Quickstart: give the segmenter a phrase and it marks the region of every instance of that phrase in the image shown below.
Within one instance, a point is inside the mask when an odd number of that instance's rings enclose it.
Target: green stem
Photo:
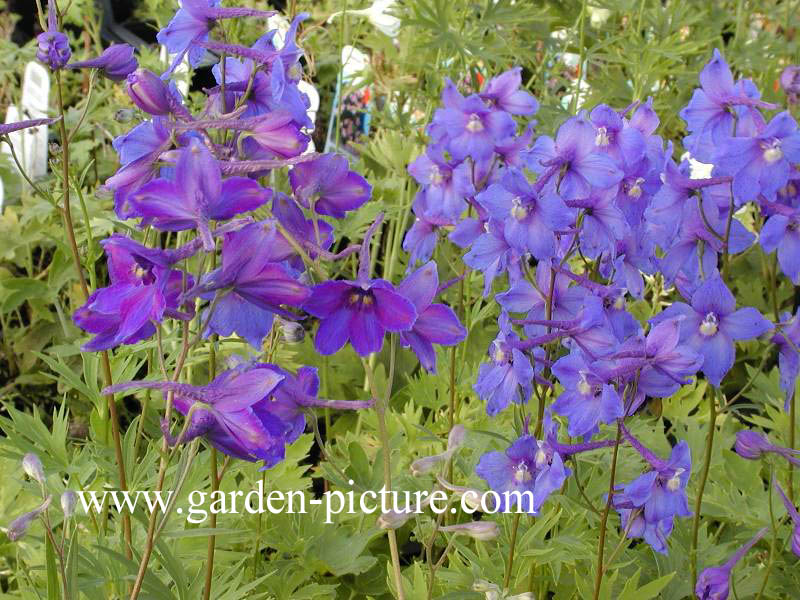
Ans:
[[[368,359],[362,361],[364,366],[372,396],[377,400],[375,405],[383,458],[384,486],[387,492],[392,490],[391,457],[391,449],[388,431],[386,424],[386,412],[389,407],[394,372],[396,348],[394,333],[390,338],[390,368],[385,397],[381,398],[377,389],[373,370]],[[387,529],[393,572],[398,600],[405,600],[402,577],[396,533],[394,529]]]
[[[597,561],[593,599],[598,600],[600,596],[601,585],[604,573],[604,549],[606,534],[607,523],[613,500],[616,472],[618,453],[622,435],[621,421],[618,421],[617,433],[613,452],[609,480],[608,495],[601,519],[597,555]]]
[[[763,594],[766,588],[774,562],[775,552],[776,554],[777,536],[778,532],[774,516],[772,501],[773,501],[774,473],[774,469],[773,467],[769,485],[769,509],[772,531],[772,537],[770,545],[769,556],[762,584],[757,596],[755,600],[761,600]]]
[[[694,508],[690,552],[691,582],[697,581],[697,553],[699,529],[703,497],[711,463],[715,430],[716,416],[716,397],[715,388],[711,387],[711,392],[709,395],[709,429],[707,434],[703,465],[702,468]]]
[[[504,590],[508,590],[511,578],[513,566],[516,541],[521,517],[521,513],[517,511],[514,516],[512,527],[511,537],[509,547],[508,559],[504,576],[503,587]]]

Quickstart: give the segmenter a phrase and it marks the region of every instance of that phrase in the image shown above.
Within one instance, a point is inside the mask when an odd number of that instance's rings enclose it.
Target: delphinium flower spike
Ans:
[[[38,48],[36,55],[37,59],[48,66],[55,71],[63,68],[69,61],[71,54],[68,37],[62,32],[58,30],[58,10],[56,0],[49,0],[47,14],[47,30],[37,36]]]

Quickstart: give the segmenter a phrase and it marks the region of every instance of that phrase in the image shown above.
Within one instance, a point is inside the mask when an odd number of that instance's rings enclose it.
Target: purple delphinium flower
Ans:
[[[703,570],[698,577],[695,588],[695,594],[699,600],[727,600],[729,593],[730,576],[734,567],[764,535],[768,529],[763,528],[748,542],[733,554],[727,562],[718,567],[710,567]]]
[[[692,348],[705,358],[701,370],[716,388],[733,365],[735,358],[735,341],[755,338],[772,329],[772,324],[767,320],[752,306],[736,310],[735,298],[719,276],[715,275],[700,285],[692,296],[691,305],[680,302],[674,303],[650,321],[656,323],[675,316],[684,315],[684,319],[680,321],[680,341]]]
[[[490,452],[483,455],[474,470],[499,497],[498,511],[507,513],[515,504],[519,503],[519,510],[535,516],[552,492],[558,490],[571,472],[564,464],[561,455],[546,441],[539,441],[526,432],[507,448],[505,452]],[[545,429],[548,436],[551,429],[557,425],[546,418]]]
[[[354,171],[350,171],[347,158],[334,154],[323,154],[314,159],[297,164],[289,171],[289,180],[295,195],[300,204],[320,214],[340,218],[345,216],[346,211],[355,210],[369,200],[371,193],[371,186],[363,177]]]
[[[479,95],[483,99],[490,102],[502,110],[514,115],[524,115],[529,116],[536,113],[539,107],[537,100],[525,90],[521,90],[521,67],[515,67],[489,80]]]
[[[543,320],[547,318],[547,307],[550,300],[551,311],[550,318],[557,321],[564,321],[574,318],[580,310],[587,292],[580,286],[571,286],[569,277],[555,268],[550,261],[540,261],[537,265],[535,274],[536,286],[524,279],[519,279],[507,291],[497,295],[495,300],[508,312],[527,312],[527,320]],[[546,332],[546,325],[530,324],[525,326],[525,333],[530,336],[539,336]],[[553,282],[551,295],[551,280]]]
[[[617,390],[592,368],[583,353],[576,350],[556,361],[551,370],[565,389],[551,406],[553,411],[569,419],[568,432],[570,436],[592,436],[598,429],[599,423],[611,423],[623,415],[623,405]]]
[[[641,131],[626,124],[618,112],[606,105],[602,104],[595,107],[590,114],[590,120],[596,128],[595,145],[598,151],[609,154],[618,165],[635,164],[643,159],[646,151],[646,145],[645,138]]]
[[[617,241],[623,240],[630,230],[625,215],[616,207],[616,190],[612,189],[592,191],[589,197],[569,204],[583,208],[582,224],[580,232],[580,248],[587,257],[596,258],[603,252],[616,253]]]
[[[484,225],[484,232],[477,238],[469,251],[464,255],[463,260],[465,264],[483,273],[484,281],[484,296],[488,296],[493,280],[504,272],[508,270],[514,281],[518,280],[520,253],[513,249],[505,238],[503,231],[504,223],[493,220]]]
[[[38,48],[36,56],[39,61],[47,65],[53,70],[58,70],[63,68],[69,61],[71,54],[68,37],[62,32],[58,30],[58,20],[56,0],[49,0],[48,5],[48,17],[47,19],[48,29],[37,36]]]
[[[745,459],[754,460],[761,458],[765,453],[774,453],[783,457],[788,461],[796,466],[800,466],[800,458],[796,458],[800,454],[800,450],[795,450],[770,443],[766,437],[762,434],[751,430],[741,430],[736,434],[735,450],[738,455]]]
[[[511,403],[524,404],[531,397],[534,372],[530,359],[510,342],[519,342],[519,337],[513,331],[507,315],[503,313],[498,321],[499,331],[497,337],[490,345],[488,351],[490,362],[481,364],[476,381],[473,388],[480,398],[487,402],[487,413],[492,417],[504,409]]]
[[[168,72],[171,73],[183,57],[188,52],[190,64],[194,67],[198,66],[205,53],[205,49],[197,43],[206,40],[210,31],[219,19],[252,16],[268,17],[274,15],[274,10],[269,12],[244,8],[222,8],[218,7],[220,0],[183,0],[181,6],[167,26],[157,34],[158,42],[166,46],[170,54],[178,54]]]
[[[800,557],[800,514],[797,509],[787,496],[779,484],[773,480],[773,484],[779,493],[789,516],[792,522],[793,532],[790,543],[791,550],[796,556]]]
[[[720,142],[714,163],[721,174],[733,176],[733,192],[740,202],[755,200],[761,194],[769,199],[773,199],[778,190],[785,186],[796,163],[800,162],[800,134],[797,130],[797,124],[787,110],[774,117],[761,132],[752,137],[731,137]]]
[[[370,239],[382,220],[382,213],[366,233],[361,248],[358,276],[355,281],[340,280],[323,282],[313,287],[310,296],[303,306],[304,311],[320,319],[320,324],[314,339],[314,345],[318,352],[327,355],[334,354],[349,341],[356,352],[363,357],[380,351],[386,331],[395,332],[410,331],[418,316],[413,303],[398,292],[391,283],[383,279],[370,279]]]
[[[715,48],[711,61],[704,67],[699,76],[701,88],[695,90],[689,104],[680,111],[680,117],[686,121],[688,130],[693,133],[685,139],[685,145],[694,157],[704,162],[712,162],[715,149],[718,145],[738,133],[734,128],[738,121],[740,128],[750,122],[764,122],[756,107],[761,106],[769,109],[773,106],[758,100],[759,94],[757,89],[750,80],[734,81],[731,71],[719,51]]]
[[[786,312],[782,316],[782,323],[780,328],[770,341],[778,346],[779,354],[780,387],[785,392],[785,410],[788,411],[790,403],[795,391],[796,380],[800,371],[800,357],[797,350],[800,345],[800,318],[797,313],[793,316]]]
[[[269,200],[272,192],[250,179],[242,177],[232,177],[222,180],[219,164],[211,152],[195,137],[187,148],[182,149],[177,161],[174,180],[160,178],[149,182],[127,200],[131,207],[131,214],[141,217],[158,230],[178,231],[196,228],[206,251],[212,250],[214,245],[210,230],[210,221],[230,219],[237,214],[253,210]]]
[[[634,510],[645,522],[634,522],[628,536],[643,535],[656,552],[667,553],[666,538],[671,531],[674,518],[691,516],[686,495],[686,489],[691,471],[691,462],[689,446],[686,441],[680,441],[672,450],[669,460],[662,460],[638,441],[624,426],[620,425],[624,436],[652,468],[628,484],[618,486],[612,501],[614,506],[626,521],[632,517]]]
[[[224,371],[206,386],[197,386],[173,382],[135,381],[107,387],[104,393],[136,389],[156,389],[173,392],[173,407],[188,419],[186,430],[177,438],[172,438],[167,429],[168,423],[162,423],[168,440],[172,445],[186,443],[199,436],[204,436],[215,448],[232,457],[252,462],[263,461],[262,470],[271,468],[284,458],[286,444],[297,438],[303,427],[298,418],[299,406],[329,406],[333,408],[367,408],[372,402],[325,402],[312,397],[316,387],[313,381],[306,381],[307,375],[298,373],[297,379],[287,381],[290,387],[281,393],[280,386],[287,378],[286,372],[271,365],[257,364]]]
[[[458,163],[451,161],[447,161],[438,147],[430,147],[408,166],[408,171],[421,187],[418,193],[419,198],[414,203],[420,202],[426,217],[442,216],[451,219],[458,219],[467,206],[466,198],[474,195],[475,191],[472,182],[472,170],[470,164],[466,161]]]
[[[416,308],[417,317],[411,329],[400,333],[400,341],[405,346],[410,346],[419,359],[422,366],[430,372],[436,373],[436,355],[433,344],[450,345],[458,344],[466,338],[467,333],[450,307],[439,303],[433,303],[438,287],[438,278],[437,265],[433,260],[429,262],[407,277],[397,288],[398,293],[412,302]]]
[[[82,68],[93,68],[97,69],[105,76],[114,81],[122,81],[138,67],[137,62],[134,56],[134,48],[127,44],[113,44],[105,49],[99,57],[93,59],[71,63],[67,65],[67,68],[75,69]]]
[[[617,368],[629,374],[638,369],[637,384],[637,391],[651,397],[668,397],[675,393],[680,387],[689,383],[686,378],[696,373],[703,364],[703,357],[688,345],[680,343],[680,328],[683,317],[678,317],[665,319],[652,326],[645,339],[640,336],[632,337],[619,347],[616,355],[623,355],[629,357],[618,361]],[[637,407],[631,406],[631,412]]]
[[[787,208],[784,213],[774,214],[767,219],[762,228],[759,235],[759,240],[765,252],[770,253],[777,249],[777,259],[783,273],[796,285],[800,285],[800,211],[796,209],[792,210]]]
[[[438,239],[438,231],[439,227],[450,224],[448,219],[431,218],[426,215],[421,215],[417,214],[413,223],[406,233],[402,243],[403,250],[409,254],[409,269],[419,262],[426,262],[431,259]]]
[[[468,155],[476,161],[483,161],[491,158],[496,143],[513,135],[516,129],[514,121],[507,112],[488,107],[478,95],[472,95],[465,98],[458,91],[454,83],[448,79],[442,94],[443,108],[437,109],[428,130],[435,143],[445,143],[447,149],[456,160],[464,160]]]
[[[491,184],[474,198],[488,211],[491,220],[502,226],[504,238],[512,248],[520,254],[530,253],[538,260],[550,258],[555,255],[555,241],[553,231],[566,229],[574,221],[571,213],[557,195],[551,194],[541,196],[530,184],[522,172],[514,168],[507,168],[498,183]]]
[[[81,347],[85,351],[98,351],[112,348],[122,344],[132,344],[152,336],[156,329],[154,323],[160,323],[165,316],[181,319],[191,318],[191,314],[180,311],[180,297],[184,284],[190,288],[193,284],[192,276],[170,268],[173,261],[167,252],[145,247],[121,235],[116,234],[101,242],[108,258],[110,285],[91,294],[86,303],[74,312],[73,319],[78,327],[96,336]]]
[[[612,187],[619,183],[623,175],[609,156],[595,151],[596,130],[586,116],[572,117],[561,125],[554,140],[547,136],[540,136],[526,157],[528,168],[542,176],[554,169],[563,169],[563,174],[557,184],[557,189],[564,200],[574,200],[588,197],[593,187],[603,189]]]
[[[274,314],[291,316],[281,305],[300,307],[310,294],[309,289],[294,278],[279,261],[286,259],[291,249],[276,230],[274,223],[264,222],[249,225],[238,231],[226,234],[223,245],[221,266],[203,276],[195,289],[186,294],[189,298],[199,295],[210,296],[215,292],[206,334],[216,333],[222,336],[228,336],[236,332],[256,348],[260,348],[263,338],[271,330]]]
[[[131,100],[138,108],[154,116],[165,116],[172,113],[177,115],[186,120],[190,120],[188,110],[183,106],[179,92],[173,83],[166,83],[151,71],[142,68],[138,68],[129,74],[126,79],[126,90]]]

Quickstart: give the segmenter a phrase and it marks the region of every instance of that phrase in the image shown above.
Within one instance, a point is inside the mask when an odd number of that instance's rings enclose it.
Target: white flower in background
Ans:
[[[286,35],[290,27],[290,23],[282,14],[275,14],[267,19],[267,31],[278,30],[273,39],[276,48],[279,49],[283,47]]]
[[[349,45],[342,46],[342,77],[343,83],[359,88],[363,85],[363,78],[362,73],[368,69],[370,63],[369,58],[365,53],[353,46]]]
[[[588,6],[587,9],[590,15],[590,22],[592,27],[598,28],[603,26],[608,20],[611,15],[611,11],[608,9],[590,6]]]
[[[375,0],[371,6],[365,9],[347,11],[347,15],[366,16],[371,23],[380,31],[391,38],[396,38],[399,32],[401,20],[388,12],[386,12],[397,5],[396,0]],[[330,15],[327,22],[331,22],[334,18],[342,15],[345,11],[340,11]]]

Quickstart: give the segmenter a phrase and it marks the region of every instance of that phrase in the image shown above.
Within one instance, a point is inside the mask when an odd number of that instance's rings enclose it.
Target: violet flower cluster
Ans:
[[[436,264],[430,261],[398,285],[370,274],[370,239],[383,220],[379,215],[360,244],[346,246],[334,237],[335,223],[370,200],[371,185],[351,168],[345,156],[309,152],[309,98],[299,90],[302,51],[295,41],[299,26],[309,14],[295,16],[280,44],[277,29],[266,32],[250,48],[215,40],[211,34],[221,20],[244,17],[260,20],[274,13],[251,9],[219,7],[216,0],[186,0],[158,37],[177,58],[187,55],[192,65],[221,53],[229,58],[212,69],[218,85],[207,90],[204,105],[195,110],[170,78],[175,62],[162,76],[136,66],[132,48],[115,44],[96,59],[66,65],[71,68],[96,68],[112,80],[126,79],[126,92],[146,118],[113,142],[121,167],[105,182],[118,217],[147,232],[142,237],[116,234],[103,241],[110,284],[93,292],[72,318],[92,338],[83,345],[84,351],[100,351],[138,343],[158,335],[167,320],[197,322],[200,338],[237,336],[251,345],[256,359],[220,374],[205,387],[173,382],[137,381],[110,387],[107,392],[146,388],[171,394],[174,408],[186,418],[182,434],[173,437],[167,422],[163,430],[170,444],[185,443],[200,436],[225,454],[271,467],[284,458],[285,446],[296,440],[305,427],[305,411],[315,407],[354,409],[369,407],[371,402],[318,400],[319,381],[315,369],[303,366],[295,374],[257,359],[263,344],[276,322],[299,327],[319,319],[313,345],[320,354],[333,354],[349,343],[362,358],[380,351],[387,333],[398,333],[401,344],[414,350],[425,370],[436,370],[435,345],[459,343],[467,334],[452,309],[434,300],[440,291]],[[326,280],[326,264],[348,257],[358,251],[360,268],[356,280]],[[276,171],[288,169],[288,193],[264,185]],[[184,243],[164,245],[162,231]],[[218,249],[221,255],[214,268],[204,268]],[[49,60],[52,69],[64,66]]]
[[[757,241],[736,212],[749,202],[767,219],[758,237],[765,252],[776,251],[784,275],[800,283],[799,206],[796,163],[800,162],[800,133],[788,111],[765,117],[775,107],[762,101],[751,80],[736,80],[718,51],[699,76],[701,85],[681,113],[689,132],[683,143],[695,159],[712,164],[711,178],[691,179],[689,161],[674,162],[672,144],[656,134],[660,122],[650,99],[618,110],[602,104],[566,120],[552,136],[535,134],[536,100],[521,87],[521,69],[514,69],[488,81],[481,91],[464,97],[449,79],[442,93],[442,104],[426,129],[430,144],[408,169],[420,187],[413,204],[415,219],[403,242],[413,262],[428,262],[444,239],[464,249],[463,263],[483,276],[484,296],[494,296],[501,309],[497,336],[488,347],[488,360],[480,366],[474,388],[492,416],[537,398],[540,406],[537,431],[543,431],[544,441],[526,431],[504,453],[494,452],[482,456],[476,471],[494,491],[529,489],[534,494],[526,511],[535,514],[549,494],[560,487],[569,475],[562,456],[544,450],[558,416],[567,423],[567,434],[589,441],[602,434],[604,425],[618,425],[650,469],[634,481],[621,485],[612,500],[628,536],[644,538],[656,551],[665,552],[675,518],[691,516],[685,495],[692,464],[686,442],[678,442],[668,460],[657,457],[622,425],[650,398],[667,398],[699,375],[718,388],[736,361],[736,342],[759,338],[772,331],[779,350],[783,389],[790,395],[799,371],[797,318],[787,314],[776,326],[752,307],[739,307],[724,277],[727,264]],[[657,277],[684,297],[656,314],[644,327],[628,310],[629,301],[643,297],[647,278]],[[555,400],[544,409],[549,390]]]

